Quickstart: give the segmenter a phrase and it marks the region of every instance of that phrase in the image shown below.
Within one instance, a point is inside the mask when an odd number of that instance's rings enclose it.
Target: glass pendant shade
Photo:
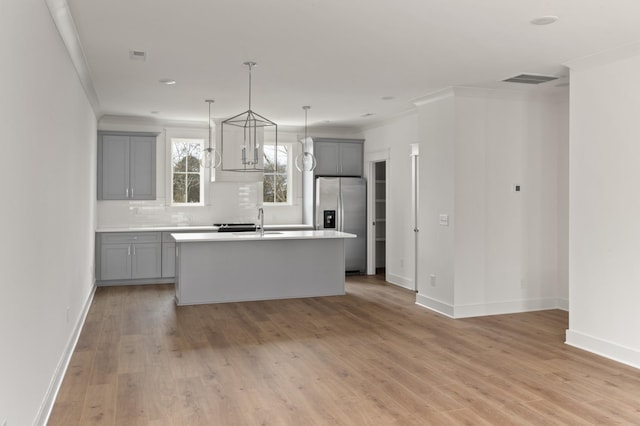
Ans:
[[[214,149],[209,147],[203,150],[201,162],[202,167],[207,168],[217,168],[220,164],[221,158],[218,152]]]
[[[296,156],[295,163],[296,169],[301,172],[309,172],[314,170],[316,166],[317,162],[315,156],[311,152],[307,151],[307,145],[305,144],[312,142],[307,136],[307,116],[310,106],[303,106],[302,108],[305,112],[305,136],[303,140],[299,141],[302,145],[302,152]]]
[[[316,160],[313,154],[309,152],[305,151],[297,155],[295,161],[295,165],[297,170],[301,172],[308,171],[313,171],[316,166]]]
[[[221,162],[221,156],[215,149],[211,147],[212,136],[211,115],[211,104],[215,101],[211,100],[205,100],[209,105],[209,129],[208,148],[204,149],[200,161],[202,168],[216,168],[220,166]]]

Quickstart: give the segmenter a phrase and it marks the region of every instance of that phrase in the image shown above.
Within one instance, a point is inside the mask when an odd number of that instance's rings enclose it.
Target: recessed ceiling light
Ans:
[[[382,100],[387,101],[395,99],[395,97],[393,96],[385,96],[381,98]]]
[[[534,19],[530,21],[531,24],[536,25],[548,25],[556,22],[560,18],[557,16],[550,15],[546,16],[542,16]]]
[[[174,85],[176,84],[176,80],[170,79],[163,79],[159,80],[160,83],[166,85]]]
[[[159,111],[151,111],[151,114],[158,114],[161,112]]]
[[[372,113],[368,112],[369,113],[362,114],[361,117],[364,118],[369,117],[374,115],[376,114]]]

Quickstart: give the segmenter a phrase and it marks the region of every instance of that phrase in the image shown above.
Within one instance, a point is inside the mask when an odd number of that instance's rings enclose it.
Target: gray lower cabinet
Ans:
[[[169,232],[162,232],[162,278],[170,278],[175,277],[175,251],[176,253],[175,242]]]
[[[138,233],[96,233],[96,261],[97,281],[103,281],[149,279],[162,277],[162,245],[160,232],[142,232]]]
[[[156,198],[156,140],[157,134],[149,133],[102,132],[98,132],[98,159],[97,196],[99,200],[150,200]]]
[[[314,152],[317,162],[314,172],[316,176],[347,176],[358,177],[362,176],[363,170],[363,140],[355,139],[344,139],[314,138]]]

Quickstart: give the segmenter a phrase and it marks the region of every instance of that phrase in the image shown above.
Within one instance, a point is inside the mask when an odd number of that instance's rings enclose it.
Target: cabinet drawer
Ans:
[[[111,244],[134,243],[152,243],[161,242],[162,236],[160,232],[143,232],[139,233],[101,233],[101,240],[102,244]]]

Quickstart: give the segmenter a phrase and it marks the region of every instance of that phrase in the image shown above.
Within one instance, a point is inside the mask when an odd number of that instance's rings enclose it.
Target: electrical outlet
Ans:
[[[431,287],[436,287],[436,276],[433,274],[431,274],[430,277],[430,283]]]

